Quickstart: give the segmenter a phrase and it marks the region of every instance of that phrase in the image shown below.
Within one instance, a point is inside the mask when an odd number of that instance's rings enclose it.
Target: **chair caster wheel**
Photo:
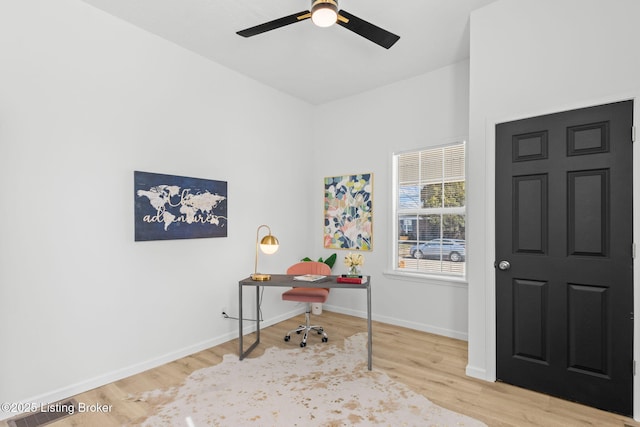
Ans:
[[[318,336],[319,335],[323,334],[323,331],[317,331]]]
[[[284,341],[286,342],[290,341],[290,335],[289,337],[288,335],[284,337]]]
[[[322,342],[327,342],[328,340],[328,338],[327,337],[323,337],[322,340]]]
[[[306,343],[305,342],[301,342],[300,345],[300,347],[304,348],[305,346],[306,348]]]
[[[297,333],[298,335],[302,332],[300,331],[296,331],[296,335]]]

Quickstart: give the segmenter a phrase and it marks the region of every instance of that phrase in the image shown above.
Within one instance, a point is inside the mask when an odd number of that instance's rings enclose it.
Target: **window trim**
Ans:
[[[427,150],[434,150],[456,145],[463,145],[465,149],[464,170],[465,190],[467,187],[467,137],[451,139],[447,142],[440,144],[392,152],[391,161],[391,174],[392,178],[391,199],[391,215],[390,240],[392,244],[391,256],[389,260],[388,268],[383,271],[383,274],[393,279],[398,279],[416,282],[420,282],[429,281],[430,283],[447,286],[455,285],[459,286],[466,287],[468,283],[467,275],[468,271],[468,264],[465,265],[464,274],[460,275],[443,273],[410,271],[399,269],[397,265],[398,261],[398,244],[399,238],[398,221],[401,211],[397,205],[399,189],[398,174],[398,160],[400,155],[410,153],[414,153]],[[466,228],[466,218],[468,211],[467,201],[469,197],[465,197],[465,206],[462,208],[458,207],[448,208],[428,208],[446,213],[452,213],[452,210],[462,210],[465,216],[465,243],[467,240],[468,231]],[[465,262],[466,263],[469,255],[468,250],[468,245],[466,245]]]

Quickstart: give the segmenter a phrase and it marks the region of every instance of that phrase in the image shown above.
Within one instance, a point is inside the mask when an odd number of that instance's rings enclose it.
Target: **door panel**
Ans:
[[[532,362],[539,363],[548,363],[548,344],[547,305],[548,299],[547,295],[548,287],[546,282],[514,279],[514,290],[513,310],[514,316],[514,356],[523,359],[527,359]]]
[[[513,177],[514,204],[513,239],[513,250],[517,253],[545,254],[547,251],[548,221],[547,199],[548,201],[547,174],[519,176]]]
[[[568,172],[568,196],[569,256],[593,256],[604,257],[608,256],[607,245],[610,240],[608,219],[609,215],[609,170],[599,170],[572,172]]]
[[[633,103],[628,101],[504,123],[496,126],[496,261],[509,261],[511,267],[496,271],[497,375],[499,380],[626,415],[632,415],[633,351],[632,168],[631,134]]]
[[[589,286],[570,284],[568,299],[568,319],[569,325],[568,329],[569,369],[587,374],[596,374],[610,378],[610,369],[608,361],[610,352],[610,347],[608,306],[608,288],[603,286]]]

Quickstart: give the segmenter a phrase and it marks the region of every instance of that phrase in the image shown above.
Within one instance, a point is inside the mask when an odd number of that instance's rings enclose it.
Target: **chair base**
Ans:
[[[305,311],[305,320],[306,324],[297,326],[299,327],[290,331],[285,335],[284,340],[286,342],[290,341],[291,335],[293,333],[299,334],[303,333],[302,341],[300,343],[300,347],[306,347],[309,332],[314,331],[318,334],[323,336],[322,338],[322,342],[328,342],[328,336],[324,330],[322,326],[316,325],[311,325],[310,320],[311,308],[309,303],[306,313]]]

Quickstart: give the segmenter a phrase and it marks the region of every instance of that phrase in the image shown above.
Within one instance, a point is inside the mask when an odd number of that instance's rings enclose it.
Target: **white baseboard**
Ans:
[[[105,385],[157,367],[237,338],[237,332],[233,331],[166,354],[155,358],[73,384],[43,393],[21,401],[22,404],[48,404],[60,401]],[[373,316],[373,320],[421,331],[463,340],[467,340],[467,333],[449,330],[415,322],[410,322],[386,316]],[[261,327],[267,327],[298,315],[304,312],[308,305],[301,303],[288,312],[261,322]],[[366,312],[347,309],[340,307],[324,304],[323,308],[330,311],[366,319]],[[478,378],[484,379],[483,371],[467,367],[467,375]],[[19,413],[0,411],[0,421],[17,416]],[[255,322],[246,322],[247,326],[243,328],[243,333],[247,334],[255,331]]]
[[[467,364],[465,371],[466,375],[470,377],[486,381],[495,381],[495,379],[491,380],[492,379],[487,378],[487,371],[484,369],[479,368],[468,365]]]
[[[19,403],[23,404],[28,404],[45,405],[60,401],[93,389],[131,376],[162,365],[223,343],[237,337],[237,333],[230,332],[221,336],[192,345],[149,360],[87,379],[76,383],[40,394],[24,400]],[[19,415],[19,413],[3,412],[0,412],[0,420],[2,420]]]
[[[96,388],[140,373],[221,344],[237,338],[239,334],[236,330],[169,353],[160,356],[152,359],[82,381],[37,395],[19,402],[18,407],[28,404],[34,404],[38,407],[42,404],[46,405],[66,399]],[[261,322],[261,328],[270,326],[305,312],[306,304],[279,316]],[[0,409],[0,421],[18,416],[21,412],[7,412]],[[244,335],[255,331],[255,322],[246,322],[247,326],[243,327]]]
[[[376,315],[372,315],[372,320],[416,330],[466,341],[468,340],[468,336],[466,332],[456,331],[442,328],[431,325],[399,319],[393,317]],[[365,318],[367,317],[366,311],[357,311],[340,307],[325,304],[325,309],[331,311],[356,317]]]

